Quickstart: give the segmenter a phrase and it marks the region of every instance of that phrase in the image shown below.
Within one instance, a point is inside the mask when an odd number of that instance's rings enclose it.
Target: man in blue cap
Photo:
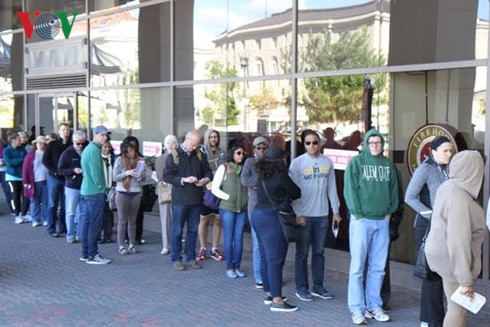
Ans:
[[[82,225],[82,254],[80,260],[90,264],[109,264],[111,261],[102,257],[98,251],[98,242],[101,230],[106,199],[106,189],[103,162],[101,154],[101,147],[110,133],[104,125],[98,125],[93,130],[93,139],[82,153],[81,160],[81,166],[84,177],[82,183],[80,192],[81,196],[81,209],[80,222]]]

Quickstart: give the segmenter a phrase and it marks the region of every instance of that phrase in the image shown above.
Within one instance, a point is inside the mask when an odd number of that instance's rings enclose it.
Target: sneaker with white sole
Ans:
[[[98,265],[103,265],[108,264],[112,261],[108,259],[106,259],[100,256],[100,254],[96,254],[94,257],[88,258],[86,262],[87,264]]]
[[[267,305],[271,305],[273,302],[273,298],[272,296],[266,295],[264,298],[264,304]],[[288,298],[283,296],[282,298],[283,302],[287,302],[288,300]]]
[[[366,310],[365,313],[365,317],[367,318],[374,319],[380,322],[386,322],[390,321],[390,317],[381,309],[377,309],[375,310]]]
[[[307,292],[296,292],[296,296],[301,300],[303,301],[310,302],[314,300],[314,298],[312,294],[310,292],[306,291]]]
[[[286,302],[281,303],[283,304],[277,304],[279,303],[272,302],[270,307],[270,311],[275,312],[293,312],[298,310],[298,307],[290,304]]]
[[[23,218],[19,215],[20,216],[16,216],[14,221],[16,225],[17,224],[22,224],[24,222]]]
[[[367,321],[364,315],[361,311],[356,311],[352,313],[352,322],[357,325],[363,325],[367,324]]]
[[[324,289],[320,289],[322,290],[313,290],[310,294],[316,297],[319,297],[326,300],[330,300],[334,299],[334,296],[326,290]]]

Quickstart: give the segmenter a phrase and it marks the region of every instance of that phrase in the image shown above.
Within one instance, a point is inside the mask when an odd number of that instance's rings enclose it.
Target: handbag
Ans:
[[[296,215],[293,209],[289,203],[287,203],[279,207],[271,197],[266,187],[265,181],[262,179],[262,185],[267,196],[270,201],[274,207],[278,212],[279,222],[282,228],[284,236],[287,242],[295,242],[299,240],[301,236],[301,232],[302,226],[296,223]]]
[[[430,230],[430,224],[425,233],[420,246],[418,250],[416,259],[414,264],[414,268],[413,272],[414,276],[424,279],[431,280],[440,280],[441,278],[437,273],[432,271],[428,265],[425,253],[425,248],[426,240]]]
[[[203,200],[203,204],[207,207],[215,210],[219,209],[220,201],[220,199],[213,194],[210,190],[206,188],[204,194]]]
[[[157,185],[156,190],[158,197],[158,203],[161,204],[170,203],[171,201],[171,197],[172,185],[167,183],[161,182],[160,181]]]
[[[107,198],[108,206],[110,210],[115,211],[117,210],[116,205],[115,196],[116,198],[116,191],[114,186],[112,186],[109,190],[107,194]]]

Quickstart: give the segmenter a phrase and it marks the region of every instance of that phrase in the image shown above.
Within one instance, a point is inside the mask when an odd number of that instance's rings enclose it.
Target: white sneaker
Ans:
[[[168,248],[163,248],[161,252],[161,255],[168,255],[170,252]]]
[[[386,322],[390,321],[390,317],[381,309],[376,309],[378,310],[366,310],[365,313],[365,317],[367,318],[374,319],[380,322]]]
[[[42,223],[40,222],[34,222],[33,220],[32,225],[32,227],[37,227],[42,226]]]
[[[16,216],[15,219],[15,224],[22,224],[24,222],[23,218],[19,215],[20,216]]]
[[[420,327],[429,327],[429,326],[428,322],[421,321],[420,323]]]
[[[357,325],[363,325],[367,324],[367,322],[362,312],[360,311],[356,311],[352,313],[352,322]]]

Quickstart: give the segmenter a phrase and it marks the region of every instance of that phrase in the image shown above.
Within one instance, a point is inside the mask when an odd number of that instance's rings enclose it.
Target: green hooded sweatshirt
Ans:
[[[344,176],[344,195],[346,203],[351,215],[356,219],[365,218],[376,220],[384,219],[387,214],[392,214],[397,210],[398,204],[398,185],[396,168],[392,162],[382,154],[375,156],[371,155],[368,145],[368,139],[373,136],[380,136],[384,147],[384,138],[376,129],[372,129],[365,134],[362,152],[351,160],[346,169]]]

